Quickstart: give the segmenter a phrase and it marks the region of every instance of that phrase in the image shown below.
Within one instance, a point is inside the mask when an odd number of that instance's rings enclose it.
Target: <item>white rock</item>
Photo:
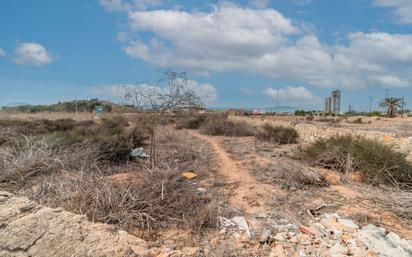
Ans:
[[[382,228],[379,228],[373,225],[369,225],[360,230],[357,234],[356,232],[356,237],[361,241],[371,250],[380,254],[379,256],[384,257],[390,257],[394,256],[399,257],[408,257],[412,256],[412,244],[406,240],[400,239],[395,233],[390,233],[390,235],[386,235],[386,230]]]
[[[337,221],[348,229],[351,230],[357,230],[359,229],[358,225],[353,222],[352,220],[346,219],[338,219]]]
[[[247,237],[251,237],[251,232],[249,228],[248,224],[245,218],[246,217],[240,216],[236,216],[231,219],[233,222],[237,224],[238,228],[244,231],[249,236]]]

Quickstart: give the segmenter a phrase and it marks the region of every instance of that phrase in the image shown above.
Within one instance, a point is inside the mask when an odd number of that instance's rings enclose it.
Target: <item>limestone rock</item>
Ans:
[[[22,197],[17,197],[0,191],[0,195],[4,198],[0,202],[0,256],[5,257],[25,257],[50,256],[63,257],[67,256],[76,257],[99,256],[97,257],[112,256],[146,256],[146,243],[142,240],[126,233],[122,231],[118,232],[114,231],[109,225],[92,223],[88,221],[85,216],[78,215],[59,209],[53,209],[39,206],[26,198]]]

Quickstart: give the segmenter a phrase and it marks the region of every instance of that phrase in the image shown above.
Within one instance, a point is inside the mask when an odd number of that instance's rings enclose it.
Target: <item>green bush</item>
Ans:
[[[372,111],[374,112],[369,112],[368,115],[370,117],[380,117],[381,116],[381,112],[377,111]]]
[[[233,136],[238,137],[253,136],[255,135],[255,131],[252,126],[245,122],[239,121],[233,121],[228,118],[227,115],[219,114],[215,115],[212,115],[207,118],[206,122],[201,125],[200,129],[201,133],[209,135],[226,136]]]
[[[391,146],[372,140],[360,137],[341,136],[337,136],[326,139],[321,139],[310,145],[299,150],[298,156],[311,165],[319,165],[325,168],[332,169],[343,172],[358,171],[362,172],[364,176],[364,181],[374,184],[388,184],[401,187],[412,187],[412,165],[406,159],[406,154],[395,151]]]
[[[293,128],[289,128],[281,126],[273,126],[269,124],[265,124],[262,128],[262,130],[256,135],[259,139],[273,143],[280,144],[292,144],[297,143],[298,135],[297,131]]]

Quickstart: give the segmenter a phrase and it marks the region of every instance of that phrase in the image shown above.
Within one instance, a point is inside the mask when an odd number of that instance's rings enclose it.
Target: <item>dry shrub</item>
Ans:
[[[189,169],[196,171],[199,175],[197,181],[207,176],[206,171],[211,163],[211,152],[208,145],[192,138],[186,133],[163,127],[159,127],[157,144],[159,145],[157,169],[150,171],[144,168],[144,162],[117,162],[126,159],[132,147],[143,142],[144,124],[137,124],[134,128],[121,118],[103,119],[102,122],[78,124],[74,129],[67,131],[59,131],[44,135],[30,136],[30,137],[14,135],[14,141],[0,147],[0,185],[8,190],[13,190],[31,197],[46,206],[59,207],[81,214],[86,214],[90,220],[110,223],[123,228],[143,228],[153,232],[157,229],[174,227],[189,228],[196,232],[202,231],[202,229],[216,226],[217,206],[213,190],[209,188],[207,194],[197,195],[197,186],[191,181],[181,179],[181,173]],[[125,169],[135,171],[141,179],[141,184],[120,183],[110,179],[110,175]]]
[[[99,144],[77,144],[64,148],[52,143],[56,141],[56,135],[38,138],[34,137],[25,137],[24,145],[21,140],[12,147],[6,147],[0,148],[0,169],[7,172],[0,173],[0,183],[8,189],[14,188],[31,197],[45,206],[58,207],[81,214],[86,214],[90,220],[113,224],[124,229],[141,228],[155,233],[157,229],[166,228],[187,228],[198,234],[205,228],[215,227],[217,223],[218,204],[215,200],[214,190],[209,188],[206,194],[197,195],[197,185],[190,181],[182,179],[181,173],[189,169],[195,170],[199,175],[198,179],[206,176],[205,171],[211,163],[211,152],[207,144],[200,142],[193,144],[194,140],[185,133],[166,128],[160,127],[163,133],[159,133],[159,141],[160,149],[158,158],[159,164],[157,169],[149,171],[138,163],[124,167],[101,159]],[[121,183],[110,176],[125,169],[133,170],[139,179],[139,183]],[[114,126],[107,126],[108,130],[113,131]],[[16,183],[18,188],[9,186]]]
[[[114,116],[112,117],[103,119],[101,123],[90,126],[80,126],[66,133],[56,134],[56,142],[64,147],[68,147],[79,144],[88,145],[97,149],[100,160],[120,163],[129,160],[129,154],[132,149],[136,147],[143,146],[148,137],[148,131],[146,125],[140,123],[135,125],[134,127],[129,127],[128,120],[121,116]]]
[[[293,128],[289,128],[281,126],[273,126],[269,124],[266,124],[262,126],[262,130],[255,136],[261,140],[266,141],[271,143],[282,144],[292,144],[297,143],[298,135],[297,131]]]
[[[181,117],[180,118],[177,125],[178,125],[183,128],[190,129],[198,129],[200,128],[202,124],[206,122],[208,116],[203,114],[199,114],[201,115],[195,115],[189,116],[189,115]]]
[[[158,153],[158,167],[153,170],[137,169],[136,174],[140,179],[140,183],[120,183],[101,173],[108,168],[100,165],[97,169],[90,169],[86,172],[56,172],[52,178],[47,180],[35,195],[37,200],[43,204],[55,207],[59,206],[71,211],[78,213],[86,214],[91,220],[113,224],[124,229],[137,228],[146,229],[154,233],[158,229],[174,227],[188,228],[197,234],[205,228],[215,227],[217,223],[218,207],[213,190],[209,189],[207,194],[198,195],[196,190],[198,186],[191,181],[185,180],[180,176],[182,172],[189,168],[195,170],[200,178],[207,175],[203,173],[211,162],[210,150],[205,143],[192,144],[194,140],[182,132],[163,127],[159,127],[163,133],[159,133],[160,137],[158,143],[161,149]],[[110,174],[107,170],[106,174]]]
[[[174,227],[191,228],[197,231],[203,228],[208,228],[216,226],[217,211],[211,195],[196,195],[196,189],[191,183],[180,178],[180,174],[172,171],[164,171],[156,170],[148,174],[141,171],[143,179],[142,185],[138,186],[131,184],[122,184],[114,183],[96,172],[88,173],[59,173],[52,179],[44,184],[35,195],[37,201],[45,205],[55,207],[62,207],[67,210],[87,215],[90,220],[112,224],[116,225],[124,229],[137,228],[152,230]]]
[[[63,149],[60,146],[50,142],[50,138],[44,138],[22,137],[22,139],[16,141],[14,145],[9,147],[0,148],[0,170],[3,170],[0,174],[0,182],[10,182],[18,184],[25,181],[33,176],[49,174],[62,170],[87,170],[97,158],[96,152],[94,148],[84,148],[77,146],[73,146],[69,148]]]
[[[0,173],[0,181],[20,183],[25,181],[32,176],[51,173],[61,170],[79,170],[83,161],[89,159],[97,162],[101,165],[108,163],[124,163],[130,159],[129,154],[132,148],[143,145],[147,137],[147,133],[144,128],[138,126],[132,127],[128,127],[128,122],[124,118],[115,116],[111,119],[103,119],[102,123],[84,122],[80,123],[74,128],[69,130],[70,121],[57,120],[56,122],[46,121],[42,120],[42,124],[51,124],[53,133],[44,134],[29,136],[19,134],[15,131],[6,134],[4,133],[0,134],[0,168],[3,172]],[[37,124],[36,120],[33,124]]]
[[[362,121],[364,120],[360,117],[359,117],[355,119],[347,122],[347,123],[358,124],[366,124]]]
[[[364,176],[364,180],[372,184],[388,184],[399,187],[412,187],[412,165],[406,159],[406,154],[395,151],[391,146],[372,140],[360,137],[342,136],[336,136],[326,139],[321,139],[312,144],[307,147],[303,148],[298,151],[298,156],[311,165],[319,165],[326,168],[343,172],[347,172],[356,170],[362,172]]]
[[[71,130],[75,128],[77,124],[77,122],[71,119],[67,119],[46,120],[48,119],[32,120],[8,119],[0,119],[0,127],[9,128],[16,134],[28,135],[32,135],[45,134],[56,132],[63,132]]]
[[[308,186],[324,186],[325,184],[323,177],[320,172],[313,168],[308,167],[294,160],[285,158],[281,158],[276,161],[276,163],[273,163],[263,168],[259,167],[255,168],[255,175],[264,181],[271,182],[283,185],[288,187],[293,186],[297,188],[302,188]]]
[[[240,137],[251,136],[255,135],[255,131],[253,127],[246,122],[240,121],[233,121],[228,118],[227,115],[219,114],[217,115],[213,115],[209,116],[204,124],[200,128],[201,133],[209,135],[224,136],[235,136]]]

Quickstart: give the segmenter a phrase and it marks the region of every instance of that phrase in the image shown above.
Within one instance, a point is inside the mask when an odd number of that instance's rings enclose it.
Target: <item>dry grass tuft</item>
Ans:
[[[398,189],[385,187],[381,188],[371,187],[363,187],[365,186],[357,188],[371,201],[374,202],[378,205],[380,210],[390,212],[396,214],[400,218],[404,219],[410,224],[412,224],[412,203],[410,199],[412,199],[412,192]]]
[[[0,170],[3,170],[0,174],[0,182],[5,182],[17,184],[24,182],[34,176],[49,174],[62,170],[80,170],[89,169],[98,159],[94,148],[85,148],[73,145],[74,146],[64,149],[56,144],[51,143],[49,138],[43,138],[39,139],[31,137],[22,137],[13,144],[13,146],[0,149]]]
[[[279,158],[276,162],[270,164],[265,167],[256,167],[254,171],[255,175],[259,178],[266,182],[279,184],[283,186],[290,187],[303,188],[309,186],[324,186],[325,182],[323,177],[320,172],[313,168],[308,167],[301,163],[291,159],[287,158]]]
[[[77,213],[86,214],[90,220],[112,224],[124,229],[139,228],[153,231],[162,228],[178,227],[185,228],[191,228],[197,232],[204,228],[216,227],[217,221],[216,205],[212,195],[196,195],[196,189],[190,182],[182,180],[177,172],[156,170],[149,173],[141,172],[143,179],[142,186],[131,184],[122,184],[114,183],[97,172],[92,174],[78,173],[58,173],[51,179],[44,183],[34,196],[36,200],[45,205],[55,207],[61,207]]]

